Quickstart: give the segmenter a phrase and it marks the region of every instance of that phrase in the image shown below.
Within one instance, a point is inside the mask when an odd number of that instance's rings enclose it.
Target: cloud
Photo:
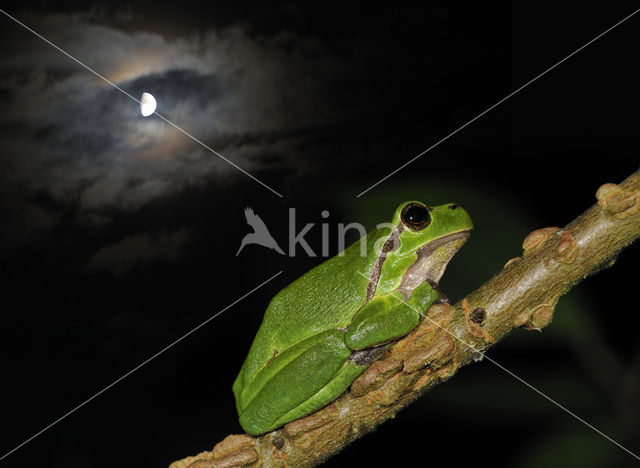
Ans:
[[[91,257],[86,266],[87,268],[95,270],[106,270],[117,276],[122,274],[136,267],[144,266],[153,260],[175,258],[188,239],[188,232],[183,229],[176,232],[152,237],[148,235],[141,235],[131,236],[101,248]]]
[[[157,117],[142,118],[138,104],[18,25],[7,23],[0,46],[0,132],[0,215],[4,221],[0,236],[0,253],[12,252],[16,246],[40,245],[43,239],[55,239],[61,226],[83,234],[91,225],[102,230],[123,213],[134,213],[151,203],[180,196],[181,191],[212,185],[256,184],[252,180]],[[252,34],[250,27],[237,25],[183,37],[120,29],[121,23],[97,24],[95,16],[75,14],[21,14],[18,19],[138,99],[144,90],[156,96],[159,113],[258,178],[267,171],[298,176],[326,163],[315,133],[319,127],[337,126],[363,110],[348,104],[356,79],[349,58],[337,55],[319,41],[286,31],[266,36]],[[157,257],[173,258],[172,244],[180,244],[176,238],[163,238],[157,222],[137,229],[134,237],[124,230],[96,244],[77,261],[118,274]]]
[[[146,90],[158,99],[158,112],[253,174],[278,167],[302,172],[316,163],[301,148],[300,141],[307,129],[347,119],[353,112],[336,103],[335,84],[349,73],[348,61],[331,53],[320,41],[285,32],[268,37],[252,37],[244,27],[235,26],[190,37],[166,38],[156,33],[122,31],[113,26],[95,24],[78,15],[25,16],[21,18],[41,34],[136,97]],[[213,177],[246,181],[244,175],[156,117],[143,119],[135,102],[26,31],[13,24],[9,42],[5,40],[0,73],[0,96],[2,100],[0,140],[10,185],[23,188],[26,193],[47,190],[55,199],[77,201],[86,210],[112,206],[129,209]],[[17,47],[21,53],[9,53]]]

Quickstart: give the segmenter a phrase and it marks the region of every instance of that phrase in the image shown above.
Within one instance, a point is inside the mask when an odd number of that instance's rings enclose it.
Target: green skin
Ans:
[[[370,231],[366,237],[366,255],[362,256],[359,240],[339,255],[328,260],[305,274],[278,293],[271,301],[242,368],[233,386],[240,423],[248,434],[259,435],[318,410],[338,397],[381,353],[375,353],[380,347],[404,336],[417,326],[421,316],[440,296],[437,284],[451,258],[466,240],[473,226],[469,215],[460,207],[450,204],[427,208],[421,202],[405,202],[396,210],[390,227]],[[429,209],[430,223],[422,229],[405,222],[403,210],[409,204]]]

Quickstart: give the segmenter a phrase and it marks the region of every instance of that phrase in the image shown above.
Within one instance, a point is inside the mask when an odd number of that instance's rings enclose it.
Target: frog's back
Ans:
[[[234,391],[239,384],[242,388],[248,384],[256,373],[276,352],[280,352],[311,336],[331,328],[343,328],[347,326],[355,312],[365,303],[369,275],[376,260],[374,255],[361,255],[359,240],[345,250],[343,256],[335,256],[305,274],[278,293],[271,301],[265,313],[263,322],[255,338],[235,384]],[[371,252],[375,241],[379,236],[377,230],[367,236],[367,252]]]

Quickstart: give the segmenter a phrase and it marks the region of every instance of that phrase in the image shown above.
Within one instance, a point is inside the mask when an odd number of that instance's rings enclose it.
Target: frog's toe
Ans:
[[[450,300],[447,294],[440,288],[438,283],[434,281],[428,280],[427,281],[429,284],[433,289],[433,290],[437,292],[439,297],[438,298],[435,302],[440,304],[445,303],[450,303]]]
[[[450,304],[450,300],[448,296],[442,291],[439,291],[439,297],[435,302],[439,304],[445,303]]]
[[[386,347],[384,345],[351,352],[349,360],[360,366],[367,366],[371,364],[381,358],[387,351]]]

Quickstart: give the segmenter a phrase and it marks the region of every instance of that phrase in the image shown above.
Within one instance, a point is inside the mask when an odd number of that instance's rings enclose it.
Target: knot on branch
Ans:
[[[637,213],[640,209],[640,192],[623,190],[618,184],[608,183],[601,186],[596,193],[596,197],[598,200],[598,205],[600,205],[605,213],[619,219],[623,219],[630,215]]]

